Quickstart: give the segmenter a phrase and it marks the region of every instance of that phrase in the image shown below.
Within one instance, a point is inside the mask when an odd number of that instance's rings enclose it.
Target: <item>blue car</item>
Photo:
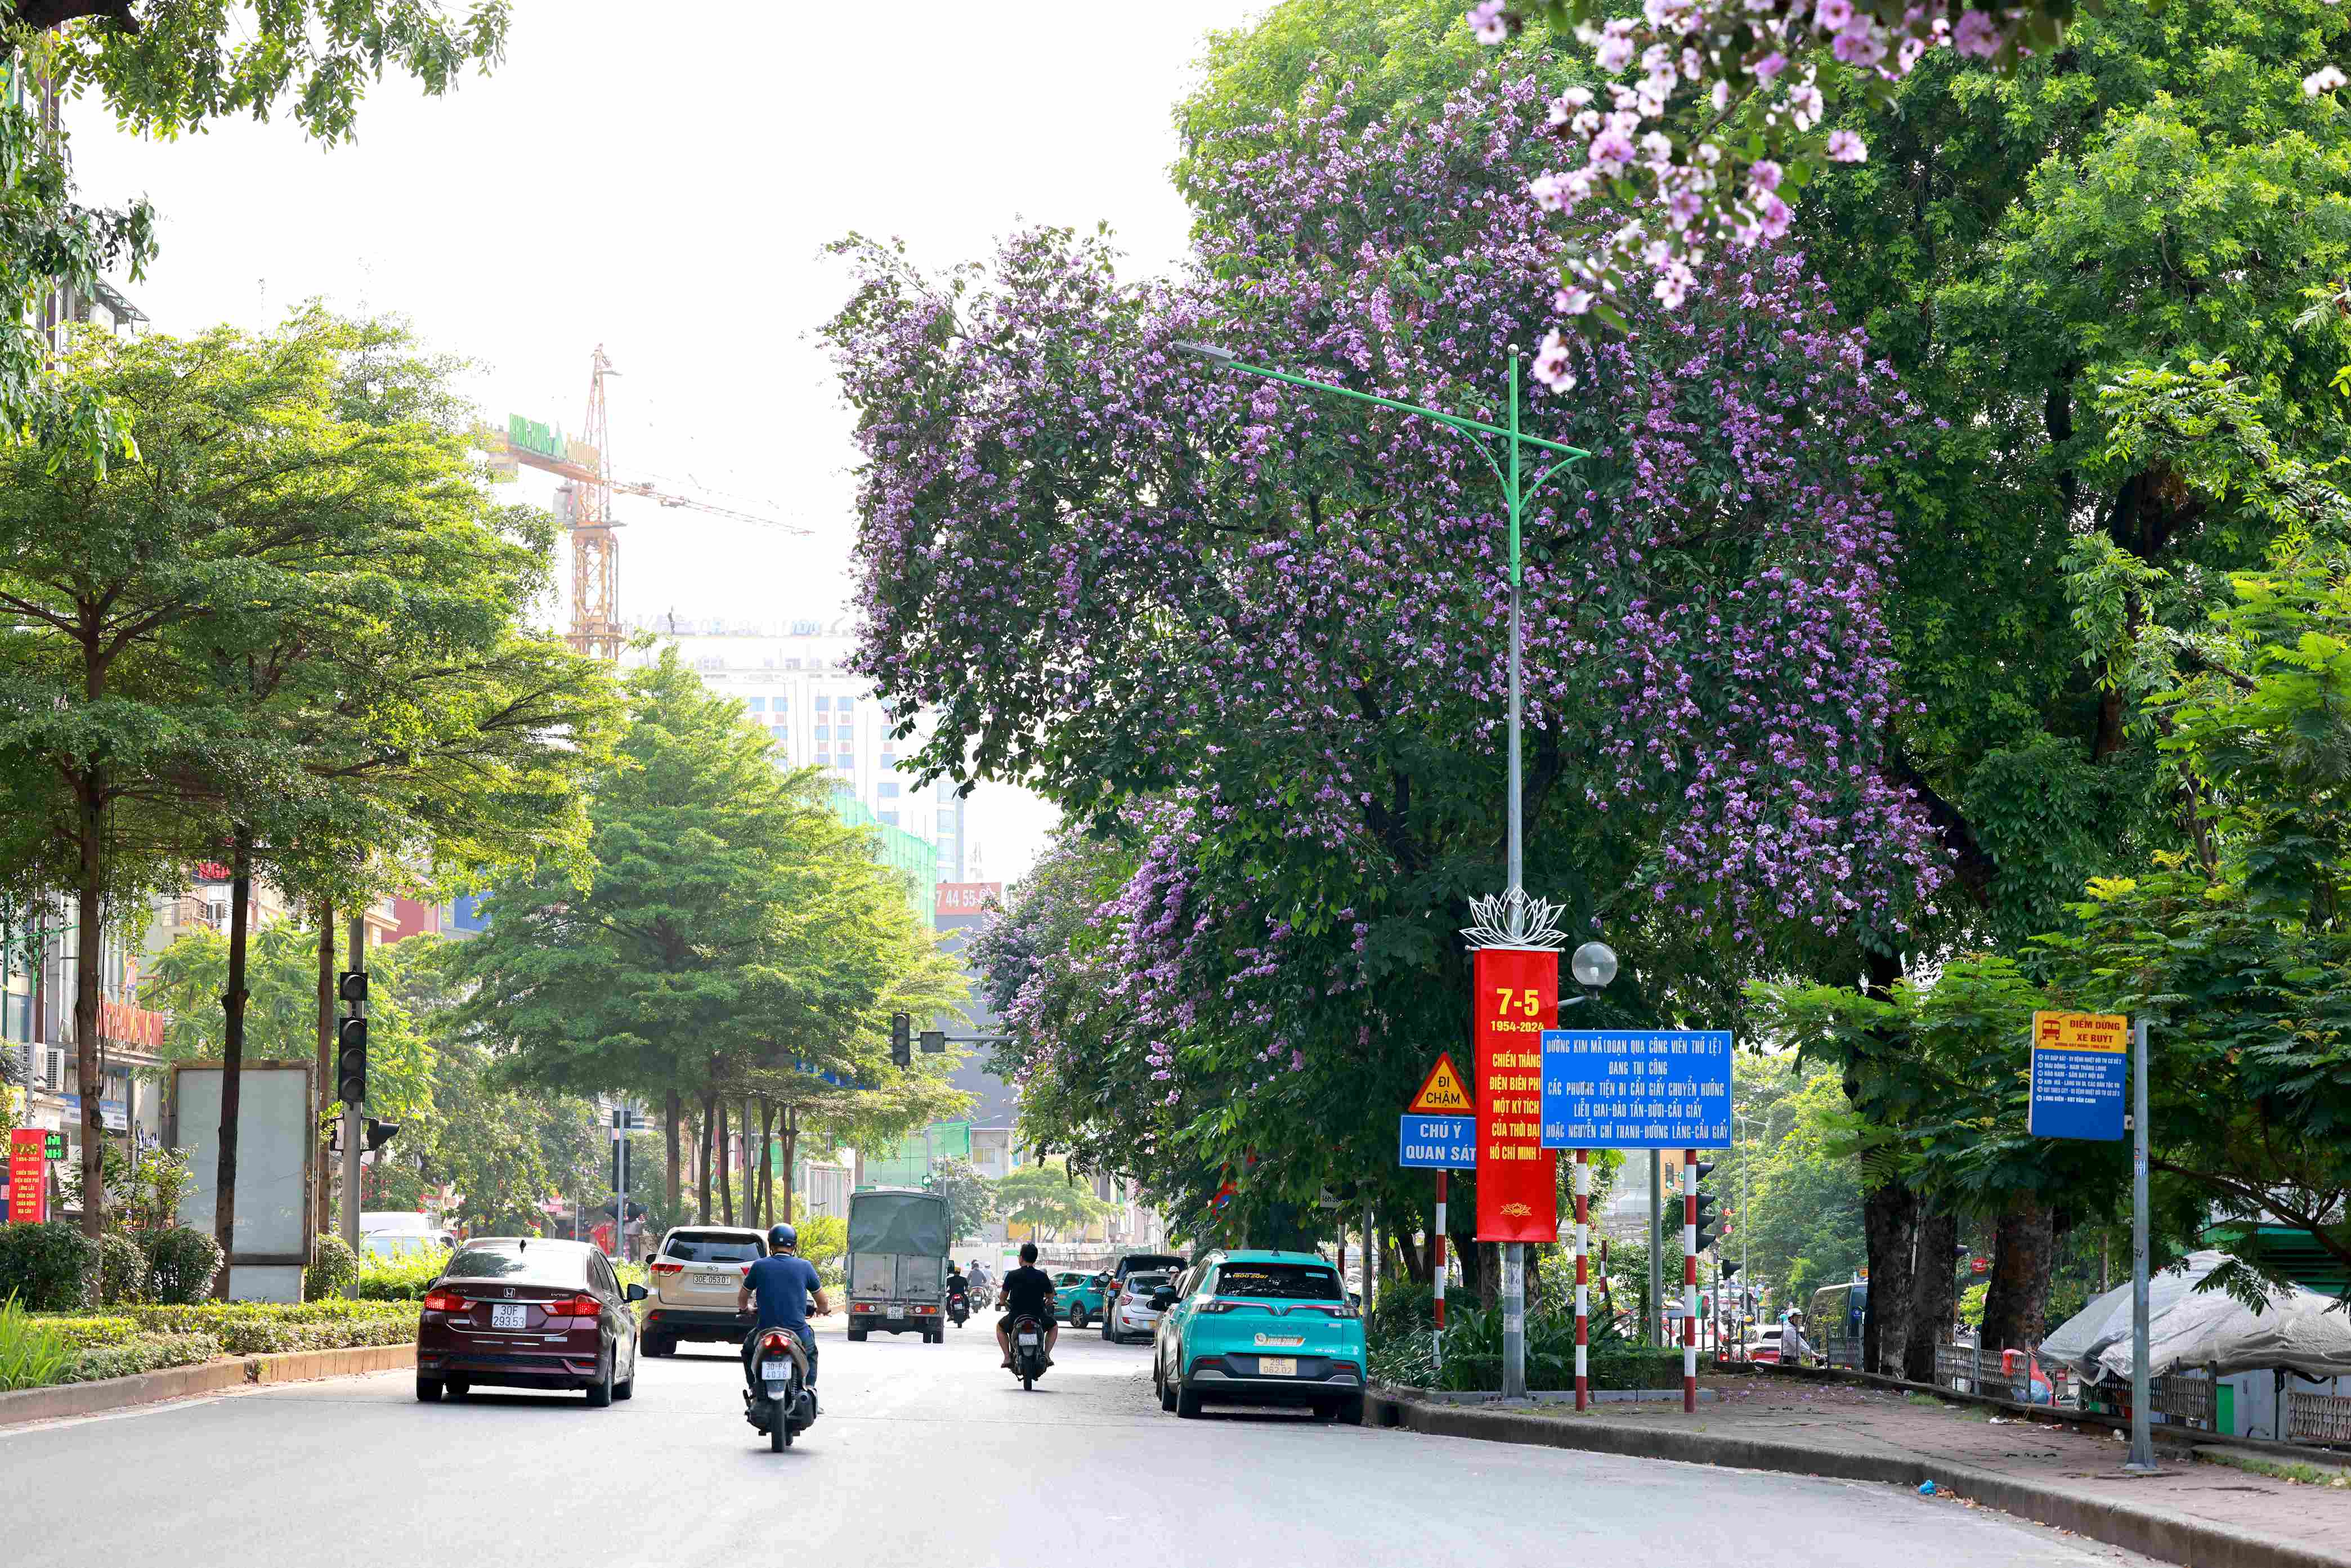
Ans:
[[[1309,1407],[1323,1418],[1360,1424],[1364,1404],[1366,1361],[1364,1324],[1334,1267],[1316,1254],[1270,1250],[1216,1251],[1153,1298],[1164,1310],[1155,1332],[1154,1377],[1163,1407],[1184,1418],[1197,1418],[1205,1403],[1265,1404]]]

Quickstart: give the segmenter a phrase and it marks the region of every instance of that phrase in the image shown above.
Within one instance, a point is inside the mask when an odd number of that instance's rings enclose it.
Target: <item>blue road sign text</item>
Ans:
[[[1416,1168],[1475,1168],[1477,1146],[1477,1122],[1475,1116],[1453,1116],[1405,1114],[1400,1118],[1399,1166]]]
[[[1733,1072],[1732,1040],[1729,1031],[1550,1030],[1542,1032],[1541,1145],[1548,1148],[1719,1148],[1730,1145],[1730,1101]]]
[[[2037,1136],[2117,1142],[2123,1138],[2128,1056],[2119,1052],[2034,1049],[2032,1052],[2028,1130]]]

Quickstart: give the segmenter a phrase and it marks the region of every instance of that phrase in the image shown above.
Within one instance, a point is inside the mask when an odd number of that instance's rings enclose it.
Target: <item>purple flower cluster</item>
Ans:
[[[1499,824],[1509,588],[1506,523],[1495,471],[1460,435],[1430,422],[1204,366],[1171,348],[1177,340],[1216,340],[1252,361],[1499,423],[1506,355],[1532,350],[1552,308],[1561,258],[1527,187],[1547,108],[1531,81],[1465,91],[1433,122],[1350,131],[1346,102],[1254,132],[1203,197],[1195,268],[1176,282],[1123,284],[1104,245],[1048,229],[1014,236],[991,267],[929,277],[868,246],[860,296],[831,329],[862,443],[863,667],[891,700],[940,715],[934,766],[1027,779],[1081,811],[1125,810],[1149,848],[1130,884],[1094,916],[1123,944],[1122,996],[1170,1074],[1186,1032],[1209,1025],[1247,1035],[1268,1072],[1302,1061],[1287,1011],[1364,983],[1348,951],[1290,974],[1304,912],[1373,908],[1405,869],[1461,848],[1460,823],[1426,821],[1433,755],[1473,771],[1483,823]],[[1560,778],[1530,833],[1604,829],[1635,845],[1656,907],[1720,937],[1902,929],[1944,874],[1920,812],[1879,770],[1884,731],[1900,699],[1881,605],[1893,568],[1894,528],[1871,483],[1910,409],[1799,256],[1765,248],[1694,269],[1679,308],[1646,305],[1625,338],[1544,341],[1552,392],[1530,389],[1529,430],[1595,453],[1541,489],[1525,514],[1525,710],[1531,747]]]

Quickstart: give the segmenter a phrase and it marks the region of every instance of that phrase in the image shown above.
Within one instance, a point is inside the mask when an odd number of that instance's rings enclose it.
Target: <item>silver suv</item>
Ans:
[[[738,1312],[736,1303],[748,1265],[768,1254],[763,1233],[755,1229],[719,1226],[690,1226],[672,1228],[647,1260],[649,1294],[642,1322],[643,1352],[653,1356],[672,1355],[681,1341],[721,1342],[738,1344],[756,1323],[756,1312]]]

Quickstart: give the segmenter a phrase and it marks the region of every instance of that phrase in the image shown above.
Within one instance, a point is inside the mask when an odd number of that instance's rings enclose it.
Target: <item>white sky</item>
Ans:
[[[613,472],[804,525],[805,538],[621,497],[622,615],[666,611],[754,619],[829,618],[845,608],[853,447],[814,329],[846,297],[845,271],[819,247],[851,230],[904,237],[927,267],[982,255],[1017,223],[1111,224],[1140,273],[1168,267],[1183,251],[1186,215],[1164,174],[1176,150],[1168,110],[1192,80],[1203,33],[1248,20],[1264,0],[1174,0],[1085,7],[1038,0],[902,0],[887,6],[797,0],[701,0],[666,12],[686,25],[654,29],[641,0],[517,0],[507,64],[436,101],[402,80],[381,84],[364,107],[355,144],[323,152],[285,121],[228,124],[176,143],[137,143],[84,107],[74,143],[84,199],[112,203],[143,192],[160,210],[162,255],[131,295],[162,331],[193,331],[224,319],[255,327],[316,296],[340,309],[402,312],[428,342],[481,363],[473,392],[489,419],[518,412],[579,434],[591,349],[601,343],[622,375],[609,389]],[[993,880],[1025,870],[1052,820],[1042,802],[999,788],[975,797],[977,831]],[[543,500],[548,481],[527,471],[523,484]]]

